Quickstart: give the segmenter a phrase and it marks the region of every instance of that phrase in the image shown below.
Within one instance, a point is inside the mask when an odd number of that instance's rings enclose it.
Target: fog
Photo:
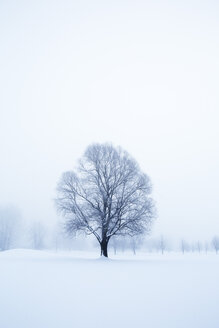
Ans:
[[[218,203],[219,185],[218,107],[219,45],[219,3],[215,1],[96,1],[2,1],[0,3],[0,63],[1,67],[0,82],[0,148],[1,152],[0,171],[0,206],[7,206],[11,204],[18,208],[24,220],[31,222],[38,220],[50,225],[56,222],[58,217],[53,200],[56,196],[56,185],[63,172],[74,168],[87,146],[94,142],[111,142],[124,148],[136,159],[141,167],[151,178],[153,185],[153,196],[157,205],[158,216],[152,232],[154,236],[162,234],[172,237],[183,238],[207,239],[219,233],[219,207]]]

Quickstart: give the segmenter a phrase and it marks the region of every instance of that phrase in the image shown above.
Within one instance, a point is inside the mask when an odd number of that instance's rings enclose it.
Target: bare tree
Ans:
[[[6,250],[11,248],[13,243],[14,243],[16,235],[16,232],[18,228],[20,219],[20,214],[18,210],[13,206],[7,206],[5,207],[1,207],[0,210],[0,250]]]
[[[209,243],[206,241],[204,244],[204,246],[206,254],[208,253],[209,247]]]
[[[31,227],[30,230],[30,236],[32,244],[32,247],[35,249],[43,249],[45,245],[44,246],[45,232],[45,228],[41,222],[40,221],[36,221],[34,222],[33,222]]]
[[[84,155],[80,161],[76,172],[73,171],[64,173],[58,185],[58,196],[56,202],[58,208],[65,217],[65,225],[66,229],[70,234],[82,231],[88,234],[93,234],[96,238],[100,245],[101,251],[101,255],[108,257],[108,243],[112,236],[119,235],[123,236],[128,235],[133,236],[149,232],[154,216],[154,205],[152,200],[149,196],[151,192],[151,185],[149,177],[141,171],[135,160],[126,152],[120,148],[116,148],[108,144],[95,144],[88,147]]]
[[[212,240],[212,245],[214,248],[216,252],[217,253],[219,249],[219,237],[217,236],[215,236]]]
[[[134,255],[136,255],[136,253],[137,249],[138,249],[142,246],[143,242],[143,239],[139,236],[134,236],[130,238],[130,247],[132,250]]]
[[[196,246],[197,251],[200,253],[202,249],[202,245],[200,241],[197,241]]]
[[[159,246],[158,244],[160,251],[161,249],[161,251],[163,255],[166,248],[166,242],[162,234],[160,237],[159,244]]]
[[[182,253],[184,254],[186,250],[187,252],[189,248],[189,247],[188,243],[183,239],[182,239],[180,244]]]
[[[111,246],[112,246],[114,251],[114,255],[118,254],[117,253],[118,242],[116,237],[115,236],[111,238]]]

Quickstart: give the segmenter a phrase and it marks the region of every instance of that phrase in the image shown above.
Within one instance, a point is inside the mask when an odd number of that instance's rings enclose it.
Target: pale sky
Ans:
[[[219,233],[219,131],[218,127],[219,115],[219,1],[197,1],[133,1],[12,1],[0,0],[0,91],[0,148],[1,152],[0,171],[0,205],[13,204],[19,207],[25,220],[56,221],[57,216],[53,201],[57,182],[63,172],[74,168],[78,159],[91,142],[111,142],[124,148],[138,161],[141,167],[151,178],[154,187],[153,196],[157,204],[158,217],[153,230],[153,235],[163,234],[168,236],[207,239]]]

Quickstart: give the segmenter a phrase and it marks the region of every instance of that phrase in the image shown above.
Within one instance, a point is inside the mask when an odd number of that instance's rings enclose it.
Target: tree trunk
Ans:
[[[107,250],[108,246],[108,241],[104,239],[103,239],[101,243],[100,242],[101,250],[101,256],[109,257],[108,256],[108,248]]]

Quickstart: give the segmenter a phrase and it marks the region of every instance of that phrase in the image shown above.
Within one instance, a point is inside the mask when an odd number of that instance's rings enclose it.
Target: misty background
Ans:
[[[210,239],[219,232],[219,171],[218,89],[219,63],[219,3],[215,1],[92,1],[2,1],[0,3],[0,91],[0,149],[1,153],[0,170],[0,207],[14,206],[26,223],[40,221],[51,227],[59,220],[53,200],[56,196],[56,185],[63,172],[74,168],[87,146],[94,142],[111,142],[124,148],[138,161],[142,170],[150,176],[153,184],[153,197],[157,203],[158,217],[153,228],[152,236],[164,235],[171,238]]]

